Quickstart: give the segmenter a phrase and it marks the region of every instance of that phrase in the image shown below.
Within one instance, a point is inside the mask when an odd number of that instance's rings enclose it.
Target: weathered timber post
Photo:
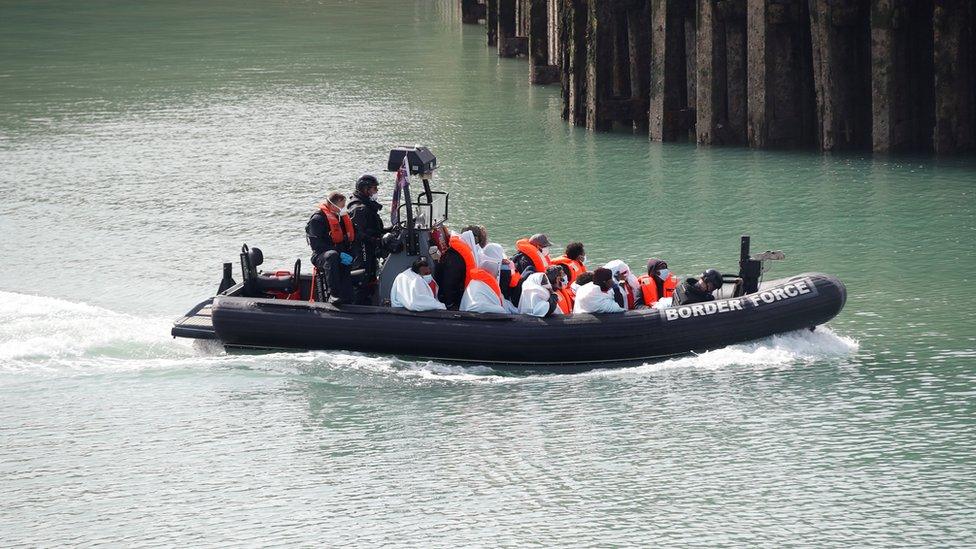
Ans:
[[[486,0],[486,12],[487,44],[489,46],[497,46],[498,18],[498,0]]]
[[[688,130],[693,123],[689,121],[692,113],[688,108],[687,62],[685,32],[686,11],[689,7],[684,0],[651,0],[651,57],[649,107],[649,135],[652,140],[663,141],[673,141],[686,138]]]
[[[933,16],[935,95],[935,126],[933,144],[936,153],[945,154],[972,151],[976,142],[974,113],[976,109],[974,93],[974,42],[973,29],[974,17],[972,0],[940,0],[935,2]]]
[[[529,31],[530,84],[549,84],[560,81],[559,67],[549,62],[549,32],[548,28],[549,18],[548,4],[550,0],[530,0],[529,7],[530,26]]]
[[[724,145],[746,143],[747,88],[746,57],[746,0],[698,0],[697,55],[697,74],[696,133],[698,143]]]
[[[748,112],[747,21],[746,0],[727,0],[720,5],[725,22],[726,34],[727,86],[728,131],[725,138],[726,144],[745,145],[748,141]]]
[[[563,117],[572,124],[578,126],[586,126],[586,70],[587,48],[586,41],[587,13],[586,0],[560,0],[560,40],[565,50],[561,78],[564,107]]]
[[[716,3],[711,0],[698,0],[697,13],[698,17],[697,52],[698,56],[696,126],[697,142],[703,144],[723,144],[724,132],[727,123],[727,102],[728,92],[726,35],[724,25]]]
[[[630,95],[630,69],[627,24],[627,3],[617,1],[612,4],[613,18],[612,58],[613,68],[613,96],[618,97],[626,97]]]
[[[498,23],[497,39],[498,55],[501,57],[514,57],[518,55],[518,48],[516,40],[516,15],[515,10],[516,4],[516,0],[497,0],[498,6],[497,25]]]
[[[477,0],[460,0],[461,16],[461,20],[463,24],[478,24],[482,10]]]
[[[604,131],[611,129],[613,121],[605,116],[605,104],[612,94],[613,15],[612,0],[588,0],[587,23],[586,88],[586,127],[591,130]]]
[[[631,88],[630,94],[633,105],[633,127],[636,132],[647,132],[649,119],[648,105],[650,78],[650,54],[651,50],[650,41],[651,28],[650,17],[650,0],[636,0],[627,12],[627,24]]]
[[[864,107],[870,104],[871,90],[869,0],[809,0],[814,76],[817,106],[818,135],[820,148],[825,151],[866,149],[871,143],[871,111]]]
[[[758,148],[793,148],[813,145],[816,137],[811,45],[808,10],[806,0],[747,0],[748,52],[748,138],[750,146]]]
[[[935,112],[933,58],[932,0],[874,0],[871,13],[872,59],[871,75],[872,97],[872,141],[874,152],[893,152],[911,150],[931,152]]]

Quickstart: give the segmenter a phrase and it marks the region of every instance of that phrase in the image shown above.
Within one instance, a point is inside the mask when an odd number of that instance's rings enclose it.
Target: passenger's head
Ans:
[[[593,278],[592,282],[596,285],[599,286],[602,291],[606,291],[613,287],[613,274],[611,270],[603,267],[596,269],[593,273]]]
[[[484,247],[487,243],[487,233],[482,231],[482,226],[476,225],[468,225],[461,230],[462,233],[467,231],[471,231],[474,236],[476,242],[480,247]]]
[[[565,251],[565,255],[568,259],[577,260],[582,262],[585,257],[585,252],[583,244],[580,242],[571,242],[566,246]]]
[[[374,196],[378,191],[378,187],[379,183],[377,178],[373,174],[365,173],[359,177],[356,183],[356,191],[361,194],[367,196]]]
[[[346,203],[346,199],[345,195],[339,192],[333,192],[329,194],[327,199],[329,203],[333,205],[336,209],[340,210],[345,207]]]
[[[529,242],[545,254],[552,245],[546,234],[540,233],[536,234],[529,238]]]
[[[500,270],[501,262],[493,258],[486,257],[481,264],[482,269],[489,273],[489,275],[498,278]]]
[[[578,286],[582,286],[588,283],[593,281],[594,275],[593,271],[586,271],[577,276],[575,282]]]
[[[708,269],[700,275],[698,284],[701,288],[703,290],[707,292],[712,292],[722,287],[723,283],[723,278],[720,272],[715,269]]]
[[[504,248],[500,244],[494,243],[490,243],[484,247],[484,255],[491,258],[501,262],[505,259],[505,255]]]
[[[647,263],[647,274],[661,281],[667,279],[670,273],[667,262],[656,258],[650,258]]]
[[[479,245],[483,248],[488,245],[489,241],[488,236],[488,231],[485,225],[479,225],[479,230],[480,234],[479,241]]]
[[[422,276],[429,275],[431,274],[431,269],[428,262],[425,258],[421,258],[414,261],[411,266],[411,270],[416,273]]]
[[[564,272],[560,265],[554,265],[546,268],[546,277],[552,285],[552,288],[557,290],[564,287]]]

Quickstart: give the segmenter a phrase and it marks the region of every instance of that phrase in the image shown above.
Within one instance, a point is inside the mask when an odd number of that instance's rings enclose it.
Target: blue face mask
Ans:
[[[665,280],[669,277],[670,273],[669,269],[665,268],[661,268],[659,276],[660,280]]]
[[[428,284],[430,284],[432,281],[432,275],[422,275],[423,280]]]

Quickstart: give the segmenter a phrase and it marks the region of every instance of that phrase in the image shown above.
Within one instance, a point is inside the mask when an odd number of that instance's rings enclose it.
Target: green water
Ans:
[[[975,160],[754,151],[653,143],[624,133],[596,135],[565,125],[557,87],[529,87],[525,60],[501,60],[485,45],[482,27],[458,25],[453,3],[445,0],[241,2],[0,2],[0,328],[0,545],[111,545],[700,545],[972,546],[976,539],[976,411]],[[168,338],[169,322],[214,290],[221,266],[244,241],[263,248],[269,267],[308,259],[302,228],[315,203],[332,189],[348,190],[361,171],[381,171],[391,145],[428,144],[440,159],[435,185],[451,192],[451,225],[479,222],[512,252],[514,239],[543,230],[558,244],[582,239],[592,264],[622,258],[637,270],[648,256],[663,257],[678,274],[735,267],[739,234],[752,234],[754,250],[781,249],[788,255],[768,276],[814,270],[837,274],[848,286],[847,308],[827,328],[621,370],[568,376],[509,376],[493,370],[337,352],[238,356]],[[392,177],[384,173],[381,195],[390,197]]]

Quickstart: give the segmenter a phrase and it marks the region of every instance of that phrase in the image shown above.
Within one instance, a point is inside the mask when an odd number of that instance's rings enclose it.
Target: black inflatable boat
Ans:
[[[292,271],[258,272],[263,257],[259,250],[244,248],[240,257],[244,281],[238,285],[230,279],[231,263],[224,264],[224,279],[216,296],[201,303],[176,322],[171,334],[178,337],[218,340],[229,349],[298,350],[343,350],[440,360],[569,369],[658,358],[711,349],[800,329],[812,329],[834,318],[846,303],[846,288],[835,276],[813,272],[761,283],[764,262],[784,257],[779,252],[749,256],[749,236],[741,239],[738,276],[728,276],[713,302],[612,314],[574,314],[540,318],[531,316],[444,311],[414,312],[383,306],[332,305],[309,298],[318,294],[318,279],[300,273],[300,261]],[[426,149],[401,148],[398,160],[391,152],[391,169],[407,154],[413,172],[423,175],[424,191],[416,202],[411,202],[408,191],[390,252],[380,274],[379,303],[389,297],[392,279],[428,248],[430,232],[447,219],[447,194],[430,192],[428,176],[432,157]]]

